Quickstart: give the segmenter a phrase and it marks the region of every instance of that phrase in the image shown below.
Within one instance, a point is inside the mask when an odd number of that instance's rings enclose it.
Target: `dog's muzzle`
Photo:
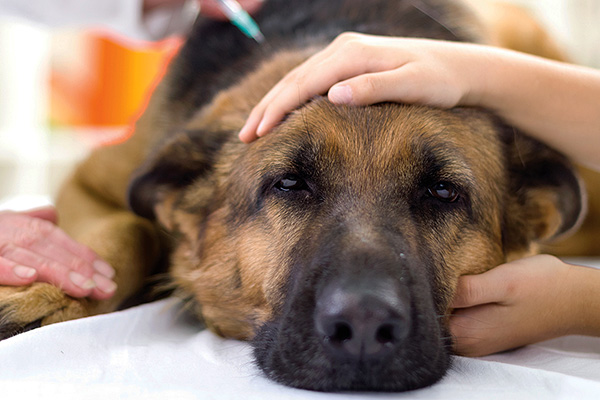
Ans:
[[[313,247],[298,252],[305,259],[299,259],[290,278],[285,303],[275,319],[262,327],[253,342],[257,363],[269,377],[287,385],[322,391],[358,390],[395,391],[407,390],[432,384],[444,375],[449,363],[449,337],[440,323],[433,298],[431,269],[419,258],[405,256],[405,246],[400,235],[381,237],[377,240],[359,241],[342,234],[316,240]]]

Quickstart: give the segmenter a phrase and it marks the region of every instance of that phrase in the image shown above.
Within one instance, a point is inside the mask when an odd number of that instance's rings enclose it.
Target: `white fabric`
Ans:
[[[0,342],[0,397],[7,399],[63,398],[68,399],[249,399],[271,400],[294,399],[479,399],[561,399],[600,399],[600,338],[567,337],[505,353],[477,359],[454,357],[453,367],[441,382],[431,387],[407,393],[388,393],[328,394],[288,388],[266,379],[253,363],[250,346],[242,342],[222,339],[199,327],[182,316],[175,300],[168,299],[119,312],[43,327]]]
[[[52,28],[67,27],[92,27],[108,29],[134,39],[156,39],[165,37],[171,34],[185,32],[192,22],[197,10],[192,7],[197,2],[188,2],[185,7],[177,6],[161,7],[147,15],[142,15],[143,0],[0,0],[0,17],[8,17],[26,19]]]

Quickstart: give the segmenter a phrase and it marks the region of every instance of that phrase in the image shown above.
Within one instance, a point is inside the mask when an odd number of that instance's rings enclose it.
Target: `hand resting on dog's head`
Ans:
[[[239,136],[242,141],[250,142],[266,134],[288,113],[316,95],[327,94],[330,101],[336,104],[368,105],[386,101],[421,104],[445,108],[450,108],[458,105],[483,107],[492,110],[516,127],[578,161],[600,169],[600,117],[597,100],[600,96],[600,72],[592,69],[549,60],[509,50],[469,43],[457,43],[437,40],[376,36],[345,32],[324,49],[293,70],[268,92],[251,113]]]

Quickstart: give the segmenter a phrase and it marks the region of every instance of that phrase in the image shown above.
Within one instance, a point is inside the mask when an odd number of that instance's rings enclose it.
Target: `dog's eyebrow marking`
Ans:
[[[421,144],[421,149],[415,148],[414,151],[420,152],[423,156],[424,171],[430,171],[429,176],[438,179],[448,180],[470,191],[475,185],[475,178],[472,170],[467,162],[464,158],[459,149],[448,143],[434,143],[427,141]]]

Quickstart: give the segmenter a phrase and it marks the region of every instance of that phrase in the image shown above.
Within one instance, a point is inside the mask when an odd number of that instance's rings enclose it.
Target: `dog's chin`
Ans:
[[[450,344],[449,335],[438,327],[437,332],[414,332],[406,339],[406,344],[381,359],[342,360],[331,357],[315,334],[304,328],[307,324],[297,321],[292,323],[284,319],[266,324],[259,330],[252,343],[256,362],[259,367],[268,378],[285,385],[310,390],[332,392],[355,391],[377,391],[396,392],[412,390],[432,385],[443,377],[450,365]]]

